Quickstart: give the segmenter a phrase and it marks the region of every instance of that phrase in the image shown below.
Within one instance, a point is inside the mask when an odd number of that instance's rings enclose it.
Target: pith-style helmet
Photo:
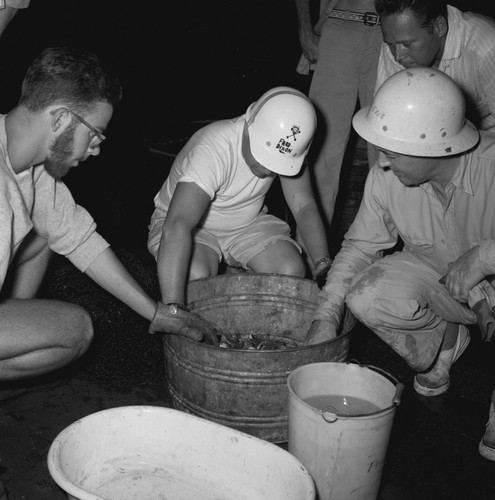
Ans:
[[[268,91],[249,107],[246,113],[246,119],[244,140],[248,140],[251,153],[255,160],[264,167],[278,174],[289,176],[293,176],[298,174],[308,151],[316,128],[316,113],[309,99],[301,92],[293,88],[280,86]]]
[[[463,152],[473,147],[479,141],[479,133],[472,123],[465,119],[465,102],[461,90],[449,76],[435,69],[418,67],[403,70],[389,77],[378,90],[371,106],[367,106],[356,113],[353,119],[353,126],[357,133],[367,141],[386,150],[413,156],[436,157],[447,156]]]

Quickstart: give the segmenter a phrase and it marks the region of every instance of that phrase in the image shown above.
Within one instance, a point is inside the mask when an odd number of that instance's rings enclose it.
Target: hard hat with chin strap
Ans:
[[[245,116],[244,141],[249,141],[249,150],[256,161],[267,169],[281,175],[293,176],[298,174],[308,151],[316,128],[316,113],[309,99],[301,92],[290,87],[274,87],[265,93],[254,103],[249,106]]]
[[[357,133],[367,141],[383,149],[412,156],[437,157],[453,155],[466,151],[476,145],[479,139],[479,133],[472,123],[465,119],[465,102],[462,92],[453,80],[446,74],[433,68],[416,67],[403,70],[389,77],[377,91],[372,104],[358,111],[353,118],[353,126]]]

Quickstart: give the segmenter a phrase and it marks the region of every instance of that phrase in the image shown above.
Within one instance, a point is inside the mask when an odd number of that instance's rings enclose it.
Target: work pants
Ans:
[[[329,18],[323,26],[319,45],[318,60],[312,79],[309,96],[316,108],[318,116],[317,132],[310,151],[309,159],[316,191],[327,226],[331,224],[340,181],[340,173],[344,156],[350,135],[352,118],[356,109],[358,99],[361,107],[371,104],[376,78],[376,72],[382,37],[380,25],[369,26],[356,22]]]
[[[440,275],[410,253],[404,251],[382,258],[354,277],[351,283],[346,300],[347,305],[356,318],[368,327],[402,357],[412,369],[419,372],[429,369],[438,354],[448,322],[463,324],[476,324],[476,316],[468,306],[457,301],[448,292],[445,286],[439,283]]]

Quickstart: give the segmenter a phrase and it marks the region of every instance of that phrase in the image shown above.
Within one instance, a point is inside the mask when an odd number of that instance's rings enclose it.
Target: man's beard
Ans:
[[[77,125],[76,123],[71,123],[67,129],[56,139],[50,148],[50,154],[44,163],[44,167],[48,174],[52,176],[56,180],[60,179],[67,174],[71,167],[68,161],[73,156],[74,136],[74,132]]]

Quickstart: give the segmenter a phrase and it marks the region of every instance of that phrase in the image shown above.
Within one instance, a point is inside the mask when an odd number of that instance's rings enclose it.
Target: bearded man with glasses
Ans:
[[[90,315],[81,307],[63,302],[35,299],[53,252],[65,256],[82,272],[143,317],[152,321],[158,305],[146,294],[121,263],[102,236],[98,234],[94,220],[84,208],[77,205],[68,189],[61,179],[71,169],[92,156],[99,155],[105,130],[122,95],[121,87],[117,80],[105,71],[97,57],[92,53],[59,47],[44,49],[27,70],[18,105],[6,115],[0,116],[0,400],[11,395],[12,382],[24,379],[28,382],[43,374],[57,369],[81,356],[91,342],[93,331]],[[154,322],[155,330],[161,331],[160,325]]]

